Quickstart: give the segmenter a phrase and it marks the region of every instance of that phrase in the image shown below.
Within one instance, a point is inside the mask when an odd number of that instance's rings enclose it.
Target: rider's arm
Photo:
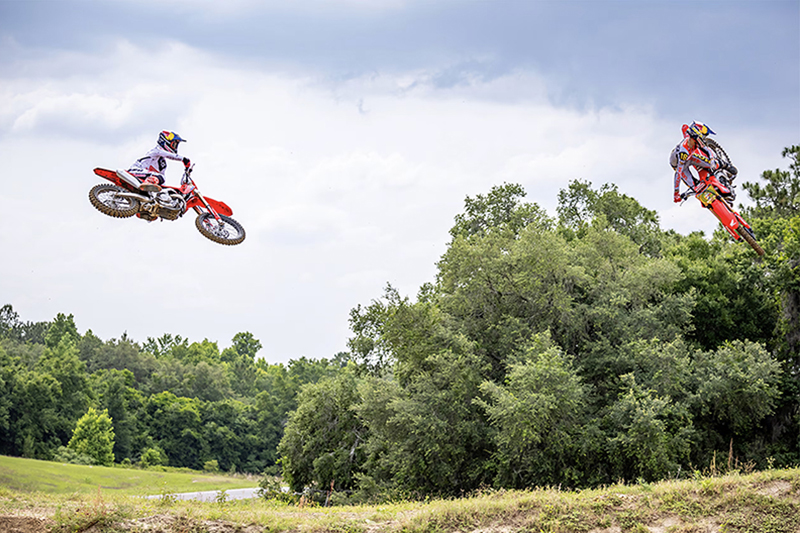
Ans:
[[[680,201],[680,182],[681,178],[679,168],[679,159],[680,145],[671,152],[669,160],[670,165],[675,172],[674,177],[674,201],[676,202]]]
[[[175,153],[170,152],[159,147],[157,147],[153,150],[158,154],[156,155],[169,159],[179,161],[183,161],[184,157]]]
[[[696,149],[690,154],[689,163],[696,168],[700,169],[700,168],[709,170],[713,172],[720,167],[720,163],[714,156],[713,152],[710,152],[711,156],[707,156],[702,150]]]
[[[680,184],[681,178],[679,169],[676,169],[674,176],[674,202],[678,202],[681,200],[680,195]]]

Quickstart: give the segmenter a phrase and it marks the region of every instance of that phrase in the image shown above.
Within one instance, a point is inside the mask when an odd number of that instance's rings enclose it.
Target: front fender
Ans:
[[[205,200],[211,207],[214,210],[219,214],[227,216],[231,216],[233,212],[229,206],[223,202],[204,196]],[[199,207],[203,208],[205,207],[202,202],[197,196],[193,195],[187,203],[187,208]]]

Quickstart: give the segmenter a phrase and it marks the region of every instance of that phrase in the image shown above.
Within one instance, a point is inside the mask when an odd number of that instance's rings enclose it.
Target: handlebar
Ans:
[[[191,182],[191,174],[195,165],[194,163],[189,167],[185,168],[183,177],[181,180],[182,184]]]

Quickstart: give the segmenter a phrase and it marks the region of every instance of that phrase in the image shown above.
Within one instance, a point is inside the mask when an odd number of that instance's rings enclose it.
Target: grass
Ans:
[[[264,499],[205,503],[177,501],[168,497],[147,501],[113,489],[95,488],[94,492],[56,493],[26,492],[0,487],[0,526],[3,519],[34,520],[23,533],[68,532],[106,533],[157,531],[163,532],[268,533],[290,532],[319,533],[392,533],[453,532],[510,533],[514,532],[551,533],[583,532],[588,533],[632,532],[695,533],[714,531],[733,533],[795,533],[800,531],[800,469],[788,469],[681,480],[649,484],[619,485],[583,491],[564,491],[545,489],[521,491],[484,491],[467,498],[421,502],[404,501],[378,505],[328,507],[292,505]]]
[[[29,493],[36,492],[56,495],[79,494],[96,494],[99,488],[102,494],[119,494],[132,496],[157,495],[165,492],[174,493],[258,487],[258,480],[241,477],[194,472],[182,472],[130,469],[115,467],[89,466],[66,464],[14,457],[0,456],[0,487],[19,493]]]

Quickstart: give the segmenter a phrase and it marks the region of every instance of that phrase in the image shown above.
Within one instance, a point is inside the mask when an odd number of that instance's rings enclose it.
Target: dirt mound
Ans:
[[[245,526],[240,526],[221,520],[201,521],[180,516],[162,515],[155,515],[134,520],[127,520],[115,525],[116,530],[123,531],[131,531],[153,533],[169,533],[177,531],[206,531],[210,533],[260,533],[264,532],[264,527],[255,525]]]
[[[8,517],[0,516],[0,531],[4,533],[48,533],[47,521],[43,519],[30,517]]]

